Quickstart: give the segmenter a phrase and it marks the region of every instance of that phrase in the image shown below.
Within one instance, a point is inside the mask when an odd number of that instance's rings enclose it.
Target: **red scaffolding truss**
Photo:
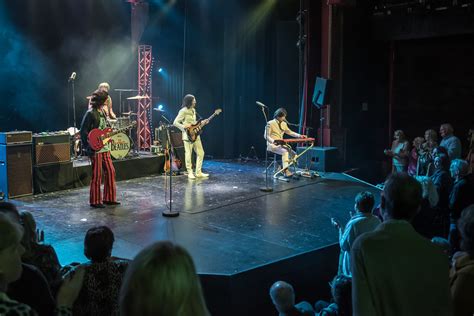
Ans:
[[[139,150],[149,150],[151,146],[152,142],[150,122],[150,111],[152,104],[152,65],[153,67],[152,49],[152,45],[138,45],[138,95],[147,97],[138,100],[138,107],[137,132],[138,146]]]

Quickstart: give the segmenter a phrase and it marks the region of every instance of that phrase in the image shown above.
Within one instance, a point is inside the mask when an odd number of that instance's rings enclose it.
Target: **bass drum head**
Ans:
[[[126,157],[130,151],[130,145],[131,143],[129,138],[127,134],[123,133],[119,133],[113,136],[112,136],[109,144],[111,149],[110,151],[112,158],[117,159],[122,159]]]

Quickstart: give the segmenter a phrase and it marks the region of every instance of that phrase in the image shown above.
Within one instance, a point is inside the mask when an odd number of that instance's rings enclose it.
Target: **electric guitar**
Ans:
[[[135,126],[138,122],[134,121],[130,125],[114,130],[108,127],[102,130],[98,128],[93,129],[89,132],[88,137],[88,141],[89,145],[94,151],[98,151],[102,149],[111,139],[111,137],[117,134],[127,130]]]
[[[193,124],[186,128],[185,129],[188,139],[191,143],[194,143],[199,135],[202,133],[202,129],[204,126],[203,122],[202,124],[203,119],[200,119],[197,123]],[[220,108],[215,110],[213,114],[208,118],[208,122],[218,115],[223,111]]]

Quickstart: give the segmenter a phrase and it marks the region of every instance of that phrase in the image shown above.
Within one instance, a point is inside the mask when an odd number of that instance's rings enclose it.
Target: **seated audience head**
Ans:
[[[336,275],[330,284],[331,290],[331,294],[334,301],[339,307],[339,315],[352,315],[352,281],[351,277],[341,274],[340,275]]]
[[[128,267],[124,278],[120,294],[120,308],[122,316],[143,315],[191,315],[196,316],[209,315],[203,296],[200,283],[192,258],[184,248],[167,241],[161,241],[150,245],[139,253]]]
[[[427,129],[424,134],[424,138],[426,141],[427,142],[437,142],[437,133],[436,131],[432,129]]]
[[[434,163],[435,169],[449,171],[450,165],[450,160],[448,155],[446,154],[441,153],[437,155],[436,155],[434,159]]]
[[[417,149],[420,149],[424,141],[424,138],[422,137],[416,137],[413,141],[413,147]]]
[[[275,307],[279,313],[284,314],[294,309],[295,303],[295,296],[293,287],[289,283],[282,281],[277,281],[271,286],[269,294]]]
[[[468,174],[469,170],[469,165],[465,160],[459,159],[455,159],[451,161],[450,170],[452,178],[457,179],[464,177]]]
[[[105,261],[111,257],[112,250],[114,241],[114,235],[110,228],[103,226],[97,226],[89,229],[86,233],[84,241],[84,253],[87,258],[93,262],[101,262]]]
[[[12,219],[18,223],[20,223],[21,222],[20,217],[20,213],[15,205],[16,204],[14,204],[10,202],[0,202],[0,213],[6,214],[6,215],[11,217]]]
[[[356,195],[355,202],[355,209],[363,213],[371,213],[374,206],[375,201],[374,196],[371,192],[367,191],[362,191],[364,192],[360,192]]]
[[[453,134],[454,130],[451,124],[447,123],[440,125],[440,136],[443,138],[447,136],[449,136]]]
[[[474,204],[462,210],[460,219],[458,221],[458,226],[461,238],[461,250],[467,252],[470,256],[470,257],[474,259]]]
[[[448,152],[446,148],[441,146],[436,146],[438,147],[433,148],[432,155],[434,157],[436,157],[440,155],[441,154],[443,154],[449,157]]]
[[[406,138],[405,133],[401,130],[396,130],[394,133],[394,139],[400,141],[404,141]]]
[[[22,227],[9,216],[3,213],[0,213],[0,230],[1,234],[0,243],[0,291],[5,291],[8,284],[19,279],[22,271],[21,258],[24,252],[24,249],[21,243],[23,232]]]
[[[384,220],[391,219],[395,219],[411,221],[418,211],[420,207],[422,196],[422,191],[420,183],[415,179],[406,173],[394,173],[388,177],[385,183],[383,193],[381,197],[381,206],[383,213]]]
[[[428,201],[431,207],[435,207],[438,203],[439,199],[439,196],[436,187],[430,177],[426,176],[419,176],[415,178],[420,182],[422,189],[422,198]]]

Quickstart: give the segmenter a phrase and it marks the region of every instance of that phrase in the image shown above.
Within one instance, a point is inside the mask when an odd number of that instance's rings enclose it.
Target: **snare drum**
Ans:
[[[120,133],[113,135],[110,139],[110,151],[112,158],[117,159],[122,159],[127,156],[130,150],[130,145],[131,143],[129,137],[124,133]]]

